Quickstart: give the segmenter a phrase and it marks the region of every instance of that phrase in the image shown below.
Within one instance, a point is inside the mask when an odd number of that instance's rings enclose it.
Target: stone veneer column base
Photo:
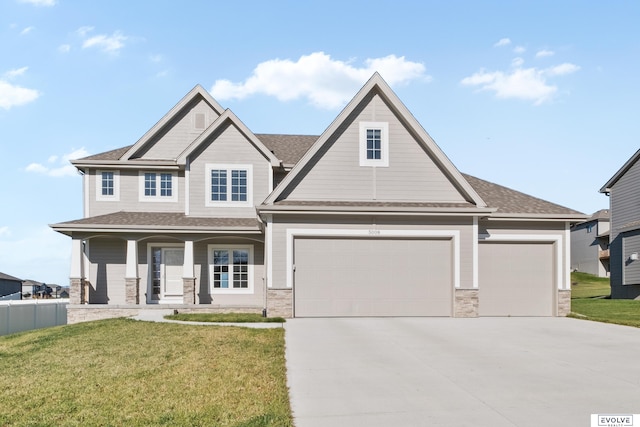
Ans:
[[[125,278],[125,300],[126,304],[139,304],[139,278]]]
[[[292,289],[267,289],[267,317],[274,317],[293,318],[293,312]]]
[[[70,283],[69,296],[70,304],[83,304],[86,302],[85,289],[85,280],[81,278],[71,278]]]
[[[183,278],[183,304],[195,304],[195,284],[196,278]]]
[[[571,290],[558,290],[557,305],[557,317],[566,317],[571,311]]]
[[[478,317],[478,289],[455,289],[454,312],[454,317],[459,318],[469,318]]]

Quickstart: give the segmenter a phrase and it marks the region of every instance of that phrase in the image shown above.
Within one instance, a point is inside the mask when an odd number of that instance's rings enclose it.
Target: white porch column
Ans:
[[[72,240],[70,278],[70,294],[69,296],[71,304],[83,304],[87,302],[87,291],[85,288],[84,263],[83,246],[83,241],[81,238],[73,237]]]
[[[193,240],[186,240],[184,244],[184,252],[183,275],[183,304],[195,304],[195,285],[194,262],[194,244]]]
[[[125,300],[127,304],[139,304],[139,288],[138,265],[138,248],[137,241],[133,239],[128,239],[127,242],[126,263],[125,270]]]

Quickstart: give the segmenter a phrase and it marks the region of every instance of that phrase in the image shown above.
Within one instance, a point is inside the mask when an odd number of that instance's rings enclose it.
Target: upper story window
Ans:
[[[359,127],[359,140],[360,166],[370,166],[389,167],[389,151],[388,122],[360,122]]]
[[[119,201],[119,171],[114,170],[108,171],[102,170],[98,170],[96,174],[96,200],[105,201]]]
[[[206,206],[251,206],[252,200],[252,165],[218,164],[208,164],[205,175],[206,201]]]
[[[177,201],[177,175],[174,173],[164,172],[160,173],[154,172],[140,172],[140,201]]]

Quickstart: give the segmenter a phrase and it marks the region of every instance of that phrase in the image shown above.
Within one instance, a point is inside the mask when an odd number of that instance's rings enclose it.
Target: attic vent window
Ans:
[[[359,127],[359,162],[360,166],[379,167],[389,167],[389,149],[388,126],[388,122],[360,122]]]
[[[201,130],[205,129],[205,114],[203,113],[195,113],[195,129],[197,129]]]

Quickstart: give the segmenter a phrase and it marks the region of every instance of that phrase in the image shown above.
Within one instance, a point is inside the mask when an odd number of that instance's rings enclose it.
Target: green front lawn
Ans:
[[[286,379],[283,329],[256,329],[212,326],[208,327],[135,321],[126,319],[113,319],[45,329],[0,337],[0,425],[19,426],[151,425],[184,426],[291,426],[292,422]]]
[[[279,317],[263,317],[259,314],[253,313],[202,313],[184,314],[180,313],[178,314],[165,316],[165,319],[185,321],[235,323],[264,323],[284,323],[286,319]]]
[[[572,285],[572,310],[571,317],[609,323],[640,327],[640,301],[632,300],[613,300],[609,298],[611,292],[610,287],[610,283],[608,278],[601,278],[585,273],[579,273],[575,272],[571,273]]]

